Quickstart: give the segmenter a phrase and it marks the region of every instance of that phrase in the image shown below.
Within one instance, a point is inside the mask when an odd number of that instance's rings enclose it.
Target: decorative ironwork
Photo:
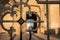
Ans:
[[[29,28],[29,33],[30,35],[29,40],[31,40],[32,34],[32,32],[38,29],[41,23],[42,22],[44,21],[41,21],[41,20],[38,14],[34,13],[37,17],[39,19],[36,21],[28,21],[23,19],[22,16],[22,4],[23,4],[25,5],[24,6],[29,8],[28,13],[31,17],[32,12],[31,14],[30,11],[31,13],[31,8],[29,4],[28,6],[28,1],[30,0],[28,0],[24,3],[24,2],[21,1],[23,0],[20,0],[20,3],[18,3],[14,0],[13,0],[14,2],[14,3],[11,7],[10,5],[11,10],[9,11],[5,11],[0,20],[0,23],[2,27],[5,31],[7,31],[10,36],[10,40],[14,40],[14,37],[16,34],[13,35],[14,32],[16,32],[16,28],[15,30],[13,26],[10,27],[10,29],[6,29],[4,25],[2,24],[5,22],[18,22],[20,25],[20,40],[22,40],[22,24],[25,22],[31,22],[29,23],[33,22],[34,24],[34,22],[38,23],[38,24],[37,28],[33,29],[31,28],[33,27]],[[15,8],[13,7],[18,7],[20,4],[20,19],[18,20],[4,20],[2,19],[6,16],[4,15],[10,14],[12,18],[13,17],[15,13],[17,17],[16,11],[12,10]],[[35,0],[38,2],[36,3],[42,4],[46,4],[47,17],[47,30],[49,30],[49,19],[48,16],[49,18],[48,9],[48,4],[60,4],[60,2],[58,1],[51,1],[45,0],[47,1],[43,1]],[[7,0],[3,1],[5,0],[0,0],[0,3],[3,3]],[[49,40],[49,31],[47,37],[48,39],[46,40]],[[32,6],[34,6],[33,4]],[[8,0],[8,2],[9,2],[9,1]],[[37,7],[38,7],[38,6],[37,5]]]
[[[3,24],[5,22],[18,22],[20,25],[20,40],[22,40],[22,24],[25,22],[35,22],[39,23],[39,24],[36,29],[32,29],[34,30],[30,29],[31,30],[33,31],[29,31],[30,35],[29,40],[31,40],[31,36],[32,34],[30,33],[36,30],[37,30],[41,23],[41,19],[40,19],[39,15],[38,15],[34,13],[38,18],[38,21],[28,21],[23,19],[22,16],[22,5],[23,3],[26,8],[26,5],[29,9],[29,13],[27,14],[31,15],[30,11],[31,13],[30,9],[31,11],[31,9],[29,5],[27,4],[29,0],[27,0],[24,4],[24,2],[21,1],[23,0],[20,0],[20,4],[18,4],[15,0],[13,0],[14,2],[14,3],[11,7],[10,5],[11,10],[9,11],[5,11],[1,18],[0,22],[2,27],[5,31],[7,31],[10,36],[10,40],[14,40],[14,36],[13,33],[16,32],[16,31],[12,25],[10,28],[11,29],[6,29]],[[20,5],[20,19],[18,20],[4,20],[2,19],[6,16],[4,15],[10,14],[12,18],[13,17],[15,13],[17,17],[16,11],[12,10],[15,8],[13,7],[18,7],[18,5]],[[5,1],[3,0],[2,1],[0,0],[1,3]],[[15,35],[16,35],[16,34],[15,33]]]
[[[49,1],[45,2],[47,1],[45,0],[46,1],[36,0],[38,4],[60,4],[60,2],[58,1],[51,1],[53,0]]]

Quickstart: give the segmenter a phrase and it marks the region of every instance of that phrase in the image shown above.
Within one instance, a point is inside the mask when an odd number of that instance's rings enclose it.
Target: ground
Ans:
[[[33,33],[32,38],[31,40],[47,40],[47,36],[46,35],[42,35],[34,34]],[[4,35],[0,34],[0,40],[9,40],[9,36],[6,34],[2,34]],[[25,40],[29,40],[29,34],[27,33],[25,34],[23,34],[23,38],[21,39]],[[50,40],[59,40],[59,39],[52,36],[50,36]],[[21,35],[15,35],[17,36],[13,39],[15,40],[19,40],[21,38],[19,36]]]

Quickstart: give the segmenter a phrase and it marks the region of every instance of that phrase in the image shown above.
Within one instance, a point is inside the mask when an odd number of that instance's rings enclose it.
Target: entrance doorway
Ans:
[[[35,12],[29,12],[31,13],[32,13],[30,17],[28,13],[30,13],[28,12],[26,12],[26,20],[32,20],[36,21],[37,20],[37,16],[34,14]],[[37,23],[33,23],[35,24],[31,23],[32,26],[33,24],[33,28],[34,30],[37,26]],[[35,33],[37,33],[37,29],[36,31],[32,31]]]

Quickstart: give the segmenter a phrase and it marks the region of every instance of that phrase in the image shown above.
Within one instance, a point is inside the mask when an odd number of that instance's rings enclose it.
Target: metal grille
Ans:
[[[29,33],[30,37],[29,35],[29,40],[31,40],[33,34],[31,33],[34,31],[38,29],[41,23],[42,22],[44,21],[41,21],[41,20],[38,14],[34,13],[37,17],[39,19],[36,21],[28,21],[23,19],[22,16],[22,5],[24,5],[24,6],[29,8],[28,13],[30,17],[32,14],[31,12],[30,14],[31,10],[29,3],[28,5],[28,1],[30,1],[31,0],[27,0],[24,4],[24,2],[21,1],[23,0],[20,0],[20,3],[18,3],[14,0],[13,0],[14,2],[15,3],[11,6],[9,7],[11,8],[10,11],[6,11],[5,10],[4,15],[1,16],[0,23],[3,29],[8,32],[9,36],[10,36],[10,40],[14,40],[13,36],[12,36],[15,31],[16,31],[12,25],[10,28],[11,29],[6,29],[3,24],[3,22],[18,22],[20,25],[20,40],[22,40],[22,25],[24,22],[28,22],[33,23],[31,22],[35,23],[34,22],[38,23],[38,25],[36,29],[32,29],[32,28],[33,27],[29,28]],[[36,0],[38,4],[46,4],[46,10],[47,14],[46,12],[47,22],[47,32],[48,30],[47,36],[47,40],[51,40],[49,38],[49,15],[48,8],[48,4],[60,4],[60,1],[50,1],[46,0],[44,1]],[[13,17],[15,13],[17,17],[16,11],[12,10],[15,8],[13,7],[18,7],[20,4],[20,19],[18,20],[3,20],[4,16],[8,14],[10,14],[12,18]],[[1,0],[0,2],[2,2]]]
[[[46,4],[46,11],[47,13],[46,13],[46,17],[47,17],[47,40],[50,40],[50,35],[49,35],[49,11],[48,10],[50,9],[48,8],[48,4],[60,4],[60,0],[43,0],[44,1],[36,0],[38,4]],[[59,5],[59,9],[60,9],[60,5]],[[60,10],[59,11],[60,11]],[[60,13],[60,12],[59,13]]]

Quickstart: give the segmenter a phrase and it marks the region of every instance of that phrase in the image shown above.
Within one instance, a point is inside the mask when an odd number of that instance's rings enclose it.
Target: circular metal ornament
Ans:
[[[34,29],[32,29],[32,31],[36,31],[40,26],[42,21],[41,20],[41,19],[37,13],[31,13],[31,14],[35,14],[37,16],[38,20],[36,21],[33,20],[32,22],[32,20],[28,21],[26,19],[26,22],[34,23],[38,23],[37,27]],[[30,15],[30,13],[28,14]]]
[[[4,13],[1,18],[1,22],[0,20],[2,28],[6,31],[9,31],[11,29],[6,29],[3,24],[3,22],[16,22],[18,21],[10,20],[4,20],[2,19],[6,16],[4,15],[10,14],[11,16],[11,12],[9,11],[8,11]]]

